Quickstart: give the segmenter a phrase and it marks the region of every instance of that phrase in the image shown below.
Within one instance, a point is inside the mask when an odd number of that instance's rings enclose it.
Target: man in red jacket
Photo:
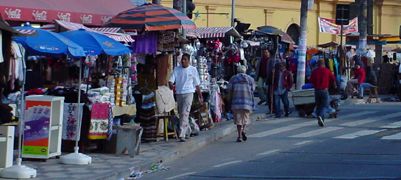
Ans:
[[[361,68],[360,64],[356,64],[355,66],[354,73],[354,78],[351,79],[347,82],[346,91],[344,95],[341,99],[343,100],[347,99],[350,94],[351,96],[355,93],[354,92],[356,93],[357,90],[360,85],[365,82],[366,78],[366,73],[364,69],[365,68]],[[360,99],[364,98],[358,95],[358,98]]]
[[[334,75],[333,74],[330,70],[325,67],[325,63],[322,59],[318,61],[318,68],[314,69],[310,77],[310,81],[313,85],[315,89],[315,97],[316,111],[318,123],[319,126],[323,127],[324,125],[324,117],[325,109],[329,107],[329,94],[328,89],[330,85],[330,83],[333,83],[334,88],[336,88],[336,84]]]
[[[285,117],[288,117],[289,113],[289,106],[288,93],[292,87],[293,85],[293,77],[291,72],[286,69],[286,64],[284,63],[283,63],[276,64],[276,68],[274,78],[275,76],[274,85],[273,83],[274,101],[275,117],[277,118],[281,117],[282,114],[281,109],[280,100],[283,102],[284,108]]]

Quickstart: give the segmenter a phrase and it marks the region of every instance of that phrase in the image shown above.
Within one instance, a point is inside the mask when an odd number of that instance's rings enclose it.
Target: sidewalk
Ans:
[[[114,180],[128,177],[130,173],[130,168],[135,168],[144,171],[149,170],[153,164],[163,161],[163,163],[175,160],[199,149],[206,145],[234,132],[236,129],[232,121],[226,121],[218,124],[213,128],[207,131],[201,131],[200,135],[192,138],[185,143],[181,143],[174,139],[171,139],[167,142],[162,141],[158,142],[141,144],[140,154],[132,158],[127,155],[101,154],[86,154],[92,157],[92,164],[88,165],[68,165],[60,164],[59,159],[50,159],[45,162],[35,161],[23,161],[23,165],[24,165],[37,169],[37,179],[46,179],[50,180],[61,179],[103,179],[101,180],[107,179]],[[253,121],[263,114],[256,112],[252,116]]]

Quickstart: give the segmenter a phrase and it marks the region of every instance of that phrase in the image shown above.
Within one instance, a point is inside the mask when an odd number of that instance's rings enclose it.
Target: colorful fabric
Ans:
[[[77,103],[64,103],[63,125],[62,138],[64,140],[76,140],[78,131],[78,124],[82,119],[83,105],[85,104],[81,103],[79,107]],[[78,120],[78,114],[79,110],[81,113],[81,119]]]
[[[89,132],[89,136],[88,138],[92,140],[101,139],[106,139],[108,138],[109,130],[109,126],[111,126],[109,118],[110,118],[110,104],[108,103],[96,103],[92,105],[91,117],[90,128]]]
[[[255,105],[253,93],[255,89],[255,82],[253,78],[243,73],[241,73],[232,77],[229,82],[229,90],[231,93],[231,109],[234,110],[243,109],[251,111],[255,108]]]
[[[109,25],[114,26],[120,27],[124,29],[136,29],[148,31],[155,31],[174,30],[183,28],[184,29],[195,29],[196,27],[193,21],[188,18],[186,14],[183,13],[172,8],[167,7],[155,4],[145,4],[120,13],[111,19]]]

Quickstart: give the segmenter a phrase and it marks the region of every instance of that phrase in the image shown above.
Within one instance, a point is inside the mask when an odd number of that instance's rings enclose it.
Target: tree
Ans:
[[[308,0],[302,0],[301,3],[300,23],[301,28],[301,32],[299,42],[298,53],[298,57],[297,76],[296,89],[301,89],[305,82],[305,74],[306,54],[307,34],[307,22],[308,4]]]

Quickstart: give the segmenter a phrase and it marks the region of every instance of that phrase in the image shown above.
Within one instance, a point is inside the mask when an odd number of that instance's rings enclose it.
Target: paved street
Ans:
[[[292,117],[279,119],[263,119],[259,121],[254,121],[248,132],[249,138],[247,142],[239,143],[235,142],[236,135],[232,134],[185,157],[167,164],[170,169],[152,174],[146,174],[142,179],[401,179],[400,167],[401,163],[401,119],[400,104],[384,104],[342,106],[338,119],[327,119],[324,128],[318,127],[316,120],[295,117],[296,113],[291,113]]]

